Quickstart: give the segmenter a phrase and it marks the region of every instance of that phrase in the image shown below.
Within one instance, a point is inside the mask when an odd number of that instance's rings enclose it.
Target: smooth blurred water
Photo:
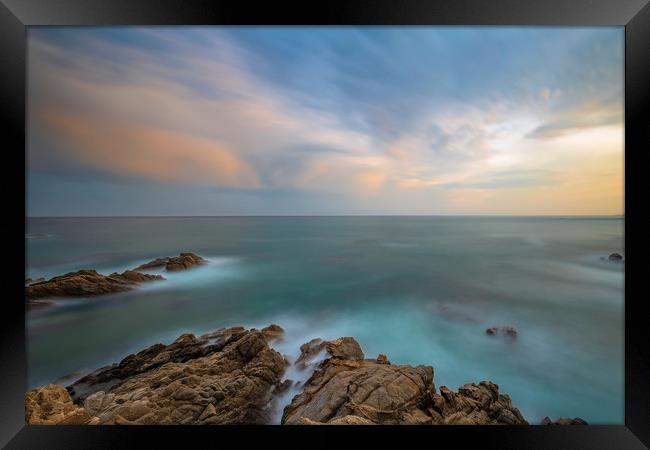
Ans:
[[[191,251],[210,259],[211,265],[184,272],[165,275],[169,281],[149,284],[134,292],[90,299],[59,301],[55,308],[27,313],[29,387],[49,383],[64,375],[102,366],[157,342],[168,343],[183,332],[200,333],[221,327],[238,325],[262,327],[274,322],[286,329],[286,341],[274,346],[291,358],[297,357],[299,345],[315,337],[355,336],[368,358],[384,352],[393,363],[433,365],[436,384],[457,388],[460,384],[488,379],[497,383],[532,424],[545,417],[581,417],[591,423],[621,424],[624,420],[624,297],[624,264],[600,259],[614,252],[623,253],[623,218],[502,217],[439,217],[325,217],[101,218],[28,219],[28,232],[36,236],[26,239],[28,260],[27,277],[48,277],[83,268],[94,268],[103,273],[130,268],[156,257]],[[485,335],[485,328],[495,325],[514,325],[520,333],[515,341]]]

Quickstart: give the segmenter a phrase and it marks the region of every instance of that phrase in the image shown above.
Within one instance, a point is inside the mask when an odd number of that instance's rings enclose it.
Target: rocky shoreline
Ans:
[[[367,359],[355,338],[345,337],[330,341],[315,339],[301,346],[301,355],[294,363],[271,347],[273,342],[282,338],[283,330],[276,324],[259,330],[240,327],[225,328],[198,337],[189,333],[181,335],[170,345],[156,344],[111,365],[100,368],[67,386],[52,384],[33,389],[26,394],[26,424],[33,424],[269,424],[281,405],[278,399],[296,382],[283,378],[291,364],[299,370],[310,371],[311,375],[283,411],[281,425],[391,424],[452,425],[528,425],[508,395],[499,392],[499,386],[489,380],[463,385],[455,392],[443,385],[436,389],[433,366],[393,365],[385,354]],[[585,424],[580,418],[552,420],[545,417],[543,424]],[[312,363],[318,356],[325,359]]]
[[[166,279],[161,275],[142,273],[147,271],[164,269],[170,272],[185,270],[193,267],[208,264],[207,260],[193,253],[182,253],[178,256],[157,258],[136,268],[119,273],[115,272],[109,275],[103,275],[92,269],[84,269],[54,277],[48,280],[40,279],[34,281],[28,278],[25,281],[25,292],[26,304],[29,309],[53,305],[50,299],[59,298],[79,298],[92,297],[133,290],[143,283],[153,281],[160,281]]]

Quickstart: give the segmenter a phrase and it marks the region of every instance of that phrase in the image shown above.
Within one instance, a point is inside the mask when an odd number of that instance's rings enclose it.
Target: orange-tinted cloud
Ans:
[[[61,147],[68,153],[68,157],[97,169],[123,175],[143,178],[156,181],[186,183],[245,188],[259,186],[260,182],[256,173],[239,155],[214,140],[190,135],[172,130],[122,122],[112,122],[84,116],[46,111],[41,116],[45,123],[62,142]]]

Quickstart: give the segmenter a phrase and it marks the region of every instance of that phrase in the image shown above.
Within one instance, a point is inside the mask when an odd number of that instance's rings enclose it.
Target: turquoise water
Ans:
[[[623,264],[600,259],[613,252],[623,253],[623,220],[619,218],[503,217],[441,217],[258,217],[188,218],[95,218],[29,219],[28,229],[26,277],[48,277],[83,268],[94,268],[103,273],[130,268],[154,258],[191,250],[211,260],[209,266],[167,275],[168,281],[147,285],[134,292],[84,300],[60,300],[54,308],[27,313],[28,383],[31,387],[51,382],[66,374],[96,368],[157,342],[169,342],[183,332],[199,333],[217,328],[238,325],[262,327],[274,322],[286,329],[286,341],[276,347],[291,358],[297,357],[299,345],[315,337],[355,336],[369,358],[384,352],[394,364],[432,364],[436,383],[456,389],[460,384],[488,379],[497,383],[532,424],[545,417],[581,417],[591,423],[619,424],[624,422]],[[495,325],[514,325],[520,333],[515,341],[485,335],[485,328]]]

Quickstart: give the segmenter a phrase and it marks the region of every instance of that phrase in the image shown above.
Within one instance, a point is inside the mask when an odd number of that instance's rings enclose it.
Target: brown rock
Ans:
[[[46,425],[55,424],[80,425],[89,423],[92,418],[84,409],[79,407],[73,403],[66,389],[59,385],[51,384],[30,391],[26,394],[25,405],[25,417],[27,425]]]
[[[347,360],[360,360],[364,359],[364,355],[359,345],[355,339],[351,337],[342,337],[335,340],[327,342],[325,346],[327,351],[332,357]]]
[[[308,366],[312,359],[322,351],[325,347],[328,342],[318,338],[316,338],[300,346],[300,350],[301,354],[296,361],[296,364],[299,368],[304,369]]]
[[[283,411],[282,424],[327,423],[418,424],[527,424],[520,412],[512,404],[509,396],[499,394],[497,385],[488,381],[463,385],[456,394],[443,386],[437,395],[433,381],[433,368],[429,366],[392,365],[376,360],[363,360],[363,354],[358,344],[351,338],[342,338],[331,342],[336,344],[326,347],[332,358],[324,360],[304,386],[302,390]]]
[[[65,297],[87,297],[127,291],[136,288],[139,283],[165,279],[161,276],[142,274],[128,270],[121,274],[115,273],[107,276],[100,274],[94,270],[81,270],[52,278],[50,280],[32,283],[25,288],[25,294],[28,301],[46,298]]]
[[[278,340],[282,338],[284,334],[283,328],[275,324],[273,324],[266,327],[261,330],[267,340],[267,342],[271,342],[275,340]]]
[[[248,333],[243,327],[234,327],[219,330],[197,337],[189,333],[180,336],[170,345],[156,344],[135,354],[129,355],[118,363],[98,369],[74,382],[67,388],[75,402],[82,402],[93,393],[100,391],[108,391],[116,387],[129,378],[154,369],[170,362],[179,363],[206,356],[222,350],[226,345],[239,339]]]
[[[208,263],[208,261],[201,257],[193,253],[182,253],[178,256],[172,257],[160,257],[141,265],[134,269],[136,271],[141,271],[164,268],[168,271],[176,271],[185,270],[200,265],[204,265]]]
[[[264,334],[257,330],[247,330],[237,327],[218,331],[197,338],[191,334],[182,335],[173,343],[167,346],[160,344],[128,357],[120,363],[101,370],[69,387],[79,401],[85,398],[84,408],[104,424],[268,424],[275,387],[284,385],[280,381],[285,369],[284,359],[279,353],[269,348]],[[102,390],[88,394],[101,386]]]
[[[376,361],[380,364],[390,364],[386,355],[382,354],[379,354]]]

